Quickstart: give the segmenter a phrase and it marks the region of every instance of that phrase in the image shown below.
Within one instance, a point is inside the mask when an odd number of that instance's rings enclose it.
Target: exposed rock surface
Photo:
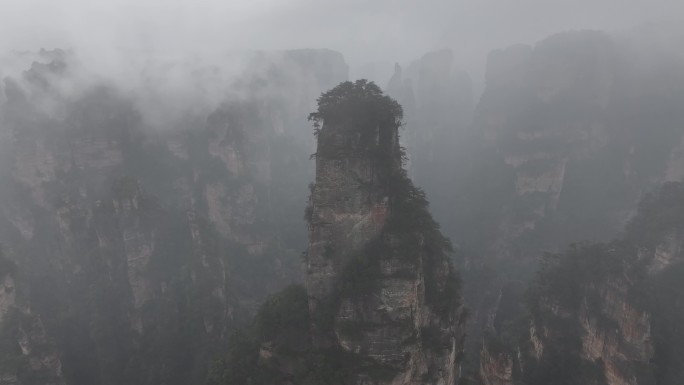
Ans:
[[[490,352],[490,348],[486,344],[482,347],[480,359],[480,371],[482,383],[484,385],[514,385],[513,372],[514,361],[508,352],[504,352]]]
[[[500,157],[512,176],[513,204],[520,205],[522,209],[509,211],[500,225],[500,245],[504,248],[522,236],[532,236],[544,247],[558,248],[575,239],[604,239],[617,233],[629,217],[642,193],[677,175],[678,144],[683,133],[676,127],[682,116],[670,98],[682,99],[681,92],[673,94],[669,87],[662,87],[653,77],[665,79],[670,76],[681,86],[682,79],[669,70],[640,65],[633,47],[617,38],[604,33],[587,31],[562,33],[544,40],[533,47],[517,46],[492,52],[488,58],[487,87],[478,106],[475,124],[486,142]],[[581,205],[591,199],[598,201],[592,211]],[[600,200],[603,196],[610,197],[611,203]],[[656,115],[657,123],[649,124]],[[662,66],[670,59],[662,59]]]
[[[476,108],[473,127],[479,138],[478,155],[471,158],[470,176],[463,180],[460,200],[455,200],[456,212],[472,213],[455,217],[456,223],[449,233],[463,248],[468,269],[465,291],[472,312],[467,355],[480,358],[481,337],[490,326],[491,316],[516,318],[522,315],[496,309],[506,300],[498,300],[501,289],[511,282],[530,280],[542,251],[562,251],[569,242],[584,240],[605,241],[617,235],[633,214],[640,198],[662,183],[680,177],[683,110],[675,106],[684,102],[683,62],[674,49],[629,38],[591,31],[555,34],[533,46],[520,45],[492,52],[488,58],[486,88]],[[507,332],[493,329],[494,334]]]
[[[316,159],[316,181],[310,197],[310,236],[307,254],[307,288],[313,323],[313,343],[316,348],[337,347],[353,355],[360,361],[353,377],[356,384],[453,384],[459,375],[463,315],[458,296],[451,286],[456,278],[450,261],[440,250],[443,245],[438,231],[427,212],[412,217],[413,201],[422,199],[403,173],[397,128],[400,115],[384,117],[383,104],[392,102],[379,94],[373,94],[375,85],[359,82],[340,86],[330,92],[334,110],[344,111],[347,96],[352,110],[344,113],[358,116],[321,112]],[[350,95],[333,99],[334,92],[344,91],[347,86],[351,88]],[[372,94],[368,99],[355,99],[357,90]],[[378,121],[368,121],[365,114],[372,114]],[[376,105],[374,113],[363,109]],[[444,303],[437,298],[447,296]]]
[[[0,382],[15,385],[38,383],[49,385],[62,385],[66,384],[62,371],[61,352],[56,348],[54,338],[48,335],[40,316],[33,314],[27,304],[26,292],[25,287],[18,288],[15,283],[16,275],[16,265],[4,257],[0,250]]]
[[[507,328],[509,339],[495,338],[486,343],[483,349],[480,369],[483,382],[494,384],[503,379],[535,385],[548,383],[562,377],[568,379],[569,383],[619,385],[676,384],[681,380],[681,361],[678,351],[683,336],[672,326],[684,320],[676,294],[681,286],[679,277],[684,261],[681,249],[684,236],[681,231],[684,215],[681,201],[684,191],[681,183],[670,183],[641,203],[638,215],[627,226],[624,240],[603,244],[573,246],[566,254],[547,257],[547,262],[529,291],[531,319],[524,318],[517,326]],[[496,353],[492,353],[493,347],[499,347]]]
[[[176,111],[163,127],[155,126],[143,103],[110,84],[69,83],[80,75],[72,57],[63,52],[43,52],[37,62],[19,78],[7,78],[2,88],[0,140],[0,238],[19,275],[0,279],[5,288],[0,297],[0,318],[5,325],[5,314],[17,306],[22,322],[7,332],[22,338],[30,352],[30,370],[1,373],[8,378],[14,376],[25,385],[56,383],[79,384],[171,384],[202,383],[210,360],[219,354],[232,328],[252,315],[265,295],[301,277],[299,255],[306,242],[301,214],[312,169],[306,166],[312,147],[298,142],[294,136],[321,90],[346,78],[346,66],[340,54],[330,51],[307,50],[254,55],[250,72],[228,87],[244,96],[238,100],[229,97],[214,107]],[[23,287],[22,303],[15,304],[12,286]],[[61,382],[36,379],[50,369]],[[63,93],[63,84],[72,84],[76,89]],[[32,348],[53,343],[51,350]]]

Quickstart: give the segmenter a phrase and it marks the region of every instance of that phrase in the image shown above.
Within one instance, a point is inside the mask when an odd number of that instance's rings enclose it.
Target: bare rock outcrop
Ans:
[[[306,259],[309,302],[313,325],[313,345],[318,348],[339,348],[357,359],[353,373],[354,384],[453,384],[459,375],[463,317],[454,269],[445,252],[449,245],[426,210],[426,202],[421,191],[412,186],[403,169],[397,131],[401,117],[401,109],[394,101],[384,96],[374,84],[360,81],[354,83],[344,83],[319,98],[319,112],[311,115],[317,124],[316,182],[313,186],[308,210],[310,235]]]

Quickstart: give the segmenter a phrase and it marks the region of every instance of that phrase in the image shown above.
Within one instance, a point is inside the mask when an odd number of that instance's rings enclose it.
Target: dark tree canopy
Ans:
[[[401,105],[389,96],[383,94],[382,90],[372,81],[362,79],[354,82],[348,81],[343,82],[332,89],[324,93],[317,99],[318,105],[317,111],[311,113],[307,119],[313,122],[316,135],[324,122],[351,122],[360,128],[381,125],[388,125],[396,128],[402,125],[403,113]]]

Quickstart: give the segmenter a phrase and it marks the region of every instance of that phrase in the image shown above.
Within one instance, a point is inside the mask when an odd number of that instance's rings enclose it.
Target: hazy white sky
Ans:
[[[26,49],[67,47],[94,52],[114,48],[180,53],[211,52],[248,49],[313,48],[329,48],[341,51],[353,66],[369,61],[408,61],[430,50],[446,47],[453,48],[465,67],[481,66],[487,51],[519,42],[532,43],[552,33],[572,29],[624,29],[643,23],[684,19],[684,0],[308,0],[0,0],[0,49]]]

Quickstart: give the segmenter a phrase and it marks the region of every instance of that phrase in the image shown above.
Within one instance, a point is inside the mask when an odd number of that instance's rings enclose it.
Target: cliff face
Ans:
[[[542,251],[558,251],[577,240],[605,241],[616,235],[629,219],[643,194],[678,176],[682,113],[675,105],[683,100],[682,62],[673,49],[598,32],[583,31],[554,35],[533,46],[520,45],[492,52],[488,58],[486,88],[477,106],[473,123],[479,155],[471,157],[472,171],[462,182],[463,189],[455,208],[466,215],[455,216],[454,239],[464,247],[469,270],[465,290],[472,312],[468,354],[480,357],[481,335],[507,333],[495,327],[492,319],[522,316],[498,307],[508,299],[501,297],[501,288],[514,281],[530,281]]]
[[[530,329],[536,332],[530,340],[534,347],[532,356],[523,368],[521,375],[526,376],[534,383],[548,379],[554,367],[576,370],[577,374],[572,377],[575,381],[608,385],[645,384],[653,383],[655,376],[651,363],[654,351],[650,314],[634,293],[635,287],[622,277],[613,277],[609,272],[598,278],[603,281],[584,282],[578,286],[580,303],[578,307],[570,304],[568,300],[558,298],[555,292],[542,294],[537,301],[536,319],[530,323]],[[621,257],[628,257],[632,250],[620,251],[609,249],[608,253],[622,252]]]
[[[67,384],[120,383],[183,383],[203,381],[208,361],[219,354],[230,330],[252,315],[265,295],[300,277],[298,256],[305,241],[301,212],[311,169],[305,166],[311,147],[297,143],[291,127],[300,127],[310,106],[281,96],[291,90],[313,100],[321,89],[346,78],[346,67],[340,55],[330,51],[304,51],[254,58],[284,89],[265,92],[259,71],[253,71],[231,87],[247,96],[238,101],[229,97],[212,109],[190,112],[160,128],[146,113],[139,101],[109,84],[94,84],[69,94],[59,87],[79,76],[71,57],[61,52],[47,53],[19,78],[8,78],[2,87],[0,147],[0,242],[4,243],[7,257],[16,265],[16,275],[4,279],[5,285],[21,287],[21,301],[8,294],[2,297],[1,313],[16,313],[21,323],[2,323],[11,347],[22,347],[17,356],[31,360],[30,371],[17,367],[2,374],[17,377],[24,385],[49,383],[34,377],[50,369],[56,378]],[[23,349],[22,338],[29,344],[53,345],[50,349]]]
[[[32,313],[27,304],[25,288],[16,286],[16,265],[4,257],[0,250],[0,381],[12,385],[20,385],[24,383],[43,383],[53,385],[62,385],[66,383],[62,372],[62,365],[59,352],[56,348],[53,338],[47,334],[40,316]]]
[[[569,32],[552,36],[533,47],[518,46],[492,52],[488,60],[486,89],[478,106],[475,124],[482,133],[486,144],[494,149],[512,175],[513,182],[510,188],[520,209],[508,214],[499,231],[505,244],[523,236],[532,236],[545,247],[564,244],[572,240],[561,234],[580,239],[604,239],[615,234],[626,223],[642,192],[652,189],[676,174],[677,145],[682,135],[676,124],[682,117],[671,99],[681,100],[682,94],[661,83],[669,79],[681,86],[681,79],[670,65],[676,59],[663,52],[649,52],[648,56],[624,40],[598,32]],[[592,216],[582,214],[589,209],[582,206],[592,197],[610,196],[611,202],[598,201],[591,208]],[[646,57],[654,62],[647,65],[639,62]]]
[[[483,146],[501,161],[501,171],[510,177],[507,201],[502,209],[500,222],[494,253],[506,256],[509,243],[524,247],[517,257],[535,248],[556,249],[575,239],[606,239],[616,234],[634,212],[634,207],[643,193],[678,177],[681,131],[679,124],[683,116],[676,106],[682,99],[682,62],[675,49],[668,49],[654,41],[650,43],[634,38],[589,31],[559,33],[531,46],[516,46],[492,52],[487,59],[487,86],[477,108],[474,125],[482,136]]]
[[[681,286],[676,276],[681,272],[682,260],[681,248],[682,242],[681,224],[684,217],[681,209],[682,185],[671,183],[643,201],[636,216],[628,226],[623,240],[602,244],[572,246],[564,255],[549,256],[529,291],[531,319],[521,319],[516,328],[510,326],[506,332],[513,334],[507,339],[496,338],[486,342],[482,351],[481,374],[485,383],[513,383],[519,380],[529,384],[544,384],[562,377],[573,383],[619,385],[674,384],[681,380],[681,359],[678,351],[683,336],[671,327],[683,320],[675,294]]]
[[[514,383],[513,373],[514,367],[514,358],[507,352],[492,352],[488,346],[484,344],[480,353],[479,361],[480,367],[479,369],[481,382],[484,385],[513,385]]]
[[[320,348],[335,347],[353,355],[358,362],[354,375],[354,384],[452,384],[457,377],[463,333],[463,317],[458,295],[454,290],[455,273],[448,258],[441,253],[444,241],[422,203],[422,192],[414,188],[403,172],[397,132],[399,116],[383,116],[383,103],[392,103],[370,84],[358,82],[340,85],[329,93],[334,105],[328,113],[324,108],[325,96],[319,100],[320,127],[316,157],[316,181],[312,189],[309,212],[309,247],[307,253],[307,288],[313,325],[314,346]],[[335,92],[344,92],[347,86],[351,95],[335,96]],[[371,97],[354,95],[355,91],[370,93]],[[373,115],[367,115],[369,106],[377,108]],[[378,121],[368,121],[367,116],[379,116]],[[358,107],[355,112],[347,109]]]

